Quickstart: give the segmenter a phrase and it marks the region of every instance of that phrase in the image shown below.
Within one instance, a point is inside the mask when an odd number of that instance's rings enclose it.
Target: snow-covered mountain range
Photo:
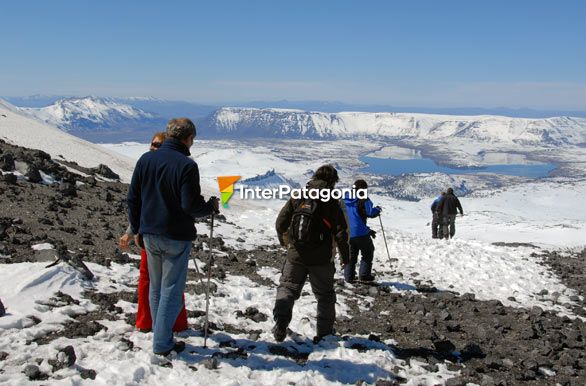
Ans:
[[[558,117],[539,119],[514,118],[498,116],[458,116],[406,113],[377,113],[351,112],[329,113],[282,109],[267,109],[226,107],[218,109],[202,122],[203,133],[209,132],[216,136],[246,137],[307,138],[315,139],[365,137],[411,139],[441,140],[452,137],[465,138],[482,142],[498,142],[537,145],[581,145],[586,143],[586,118]]]
[[[131,140],[142,140],[145,135],[164,129],[167,119],[180,115],[194,118],[203,137],[259,138],[293,138],[316,139],[339,138],[366,138],[435,141],[443,141],[455,138],[482,143],[494,143],[541,146],[583,146],[586,142],[586,118],[568,117],[559,117],[532,119],[489,115],[467,116],[387,112],[343,112],[335,113],[273,108],[223,107],[214,110],[214,107],[187,103],[182,104],[151,98],[117,98],[85,97],[81,98],[63,98],[48,106],[42,107],[21,107],[22,111],[42,121],[90,140],[117,142]]]
[[[83,98],[69,98],[61,99],[48,106],[39,108],[22,108],[21,110],[42,121],[66,131],[120,130],[138,129],[161,124],[165,120],[156,115],[123,103],[118,102],[111,98],[85,97]]]

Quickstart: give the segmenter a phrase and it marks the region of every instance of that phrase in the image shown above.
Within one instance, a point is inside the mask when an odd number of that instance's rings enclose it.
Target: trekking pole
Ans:
[[[386,238],[382,221],[382,219],[379,212],[379,217],[381,229],[383,237],[383,241],[384,240],[387,253],[389,261],[392,267],[392,262]]]
[[[192,256],[193,262],[195,266],[195,270],[198,276],[200,282],[203,288],[204,284],[203,279],[202,279],[200,271],[198,267],[197,262],[195,256]]]
[[[209,322],[209,298],[211,274],[212,266],[213,262],[212,245],[213,234],[214,222],[214,213],[212,213],[211,218],[211,222],[209,242],[208,241],[209,254],[207,268],[206,298],[205,322],[204,325],[204,343],[203,348],[207,348],[207,342]]]

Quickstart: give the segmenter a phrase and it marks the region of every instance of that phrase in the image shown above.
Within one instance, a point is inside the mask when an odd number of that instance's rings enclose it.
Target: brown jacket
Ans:
[[[287,238],[289,228],[294,210],[294,199],[289,199],[280,212],[276,221],[276,229],[281,245],[288,247],[288,259],[293,263],[309,265],[317,265],[326,264],[333,261],[333,243],[324,243],[317,248],[309,251],[299,251],[292,245],[288,245]],[[349,260],[349,244],[348,227],[344,212],[337,200],[331,199],[327,202],[321,203],[323,210],[323,216],[331,225],[332,238],[337,246],[342,264],[347,264]],[[308,183],[308,188],[322,189],[327,187],[326,182],[319,180],[313,180]]]

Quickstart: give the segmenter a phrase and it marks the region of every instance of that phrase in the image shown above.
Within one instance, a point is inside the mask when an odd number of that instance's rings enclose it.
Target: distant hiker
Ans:
[[[275,339],[278,343],[285,339],[287,328],[291,320],[294,303],[300,296],[308,275],[314,295],[317,300],[317,334],[313,341],[318,341],[334,332],[336,294],[334,290],[334,279],[335,269],[332,240],[335,240],[343,267],[348,263],[349,256],[348,231],[344,213],[338,200],[331,199],[326,202],[320,200],[300,198],[302,199],[289,199],[280,212],[276,221],[276,229],[281,245],[288,247],[287,258],[283,266],[273,313],[275,324],[272,330]],[[310,189],[333,189],[338,180],[337,170],[332,165],[324,165],[317,170],[306,186]]]
[[[374,245],[372,239],[376,237],[376,232],[370,229],[367,225],[367,219],[379,216],[382,211],[380,207],[375,207],[371,200],[367,198],[363,199],[345,197],[344,201],[350,227],[350,260],[348,265],[344,269],[344,273],[345,281],[350,283],[354,282],[356,274],[356,268],[359,252],[361,255],[361,261],[359,271],[359,281],[373,281],[374,277],[372,274],[372,264],[374,253]],[[354,184],[353,189],[367,189],[367,183],[363,180],[357,180]]]
[[[436,198],[431,205],[432,219],[431,225],[432,229],[432,238],[436,239],[438,238],[442,238],[443,236],[442,222],[441,220],[442,216],[437,211],[439,205],[444,196],[445,196],[446,192],[442,192],[441,195]]]
[[[141,247],[141,258],[137,291],[138,293],[138,307],[135,324],[136,328],[143,332],[148,332],[152,330],[152,323],[151,312],[149,302],[149,290],[150,282],[148,268],[147,251]],[[177,318],[173,327],[174,332],[185,331],[188,327],[187,314],[183,298],[183,306]],[[150,151],[155,151],[161,147],[166,138],[166,132],[159,132],[154,134],[150,146]],[[128,249],[130,240],[134,238],[130,224],[125,233],[120,238],[119,245],[122,250]]]
[[[166,132],[167,138],[159,150],[146,153],[138,160],[132,178],[128,194],[129,218],[136,244],[146,249],[150,282],[149,300],[153,325],[153,353],[160,355],[168,355],[171,351],[182,352],[186,343],[173,341],[172,328],[182,308],[182,295],[184,291],[187,272],[187,268],[192,242],[197,236],[193,218],[206,216],[219,211],[218,199],[211,198],[206,202],[201,194],[198,165],[188,157],[196,132],[195,125],[188,118],[176,118],[169,121]]]
[[[439,203],[437,209],[438,215],[442,216],[443,228],[443,238],[447,239],[454,237],[456,231],[455,224],[455,220],[458,210],[459,210],[462,216],[464,215],[462,207],[459,199],[455,196],[452,188],[448,188],[446,194]]]

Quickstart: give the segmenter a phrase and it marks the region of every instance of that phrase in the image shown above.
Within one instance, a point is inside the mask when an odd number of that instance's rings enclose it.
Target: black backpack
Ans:
[[[299,200],[293,202],[294,209],[289,228],[289,243],[299,250],[312,249],[316,248],[325,243],[331,243],[331,225],[323,215],[323,209],[324,203],[318,200]]]

